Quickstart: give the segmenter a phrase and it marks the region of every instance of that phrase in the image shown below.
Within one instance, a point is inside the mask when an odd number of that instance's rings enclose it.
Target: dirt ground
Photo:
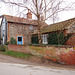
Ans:
[[[1,54],[0,55],[0,62],[11,63],[25,64],[32,65],[40,66],[44,66],[54,68],[64,69],[68,69],[75,70],[75,66],[73,65],[63,65],[53,62],[49,60],[48,60],[38,57],[35,56],[34,58],[34,56],[29,59],[27,59],[17,58],[5,55]]]

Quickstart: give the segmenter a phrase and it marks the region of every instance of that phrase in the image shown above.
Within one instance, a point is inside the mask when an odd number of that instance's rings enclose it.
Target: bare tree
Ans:
[[[23,3],[21,3],[9,0],[3,0],[4,3],[8,3],[19,6],[19,7],[23,7],[24,9],[21,13],[27,9],[28,9],[36,16],[38,25],[38,30],[39,44],[43,43],[42,42],[41,35],[42,34],[41,31],[41,26],[42,28],[41,22],[44,22],[50,18],[54,17],[53,18],[53,23],[55,19],[55,16],[57,13],[62,11],[71,9],[71,7],[72,7],[74,3],[72,3],[66,6],[62,6],[62,4],[65,2],[62,0],[23,0]],[[43,15],[43,19],[41,19],[42,17],[42,13]]]

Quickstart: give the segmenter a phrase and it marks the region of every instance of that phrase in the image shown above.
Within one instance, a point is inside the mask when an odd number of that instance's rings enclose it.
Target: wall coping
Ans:
[[[30,46],[43,47],[50,47],[63,48],[74,48],[75,46],[67,45],[20,45],[14,44],[10,44],[7,46],[11,45],[20,46]]]

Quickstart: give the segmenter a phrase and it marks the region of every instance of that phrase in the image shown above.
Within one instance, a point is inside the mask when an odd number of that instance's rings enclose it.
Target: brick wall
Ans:
[[[63,61],[64,64],[71,65],[75,65],[75,50],[74,49],[70,49],[68,52],[62,51],[61,51],[59,56],[60,58],[60,62],[62,63]]]
[[[13,45],[9,44],[8,46],[8,50],[13,51],[24,53],[31,54],[28,48],[28,46],[22,45]]]
[[[66,29],[63,31],[65,36],[67,36],[68,30]]]
[[[74,35],[70,37],[66,43],[66,45],[68,45],[75,46],[75,35]]]
[[[8,31],[8,38],[7,36],[9,42],[12,37],[15,39],[16,39],[17,42],[17,36],[23,36],[23,44],[27,44],[31,43],[31,35],[32,33],[29,28],[31,25],[27,25],[14,23],[9,23],[9,24],[8,28],[9,26]],[[37,30],[37,26],[33,26],[34,31],[36,28]]]
[[[51,46],[47,47],[49,46],[45,47],[42,47],[32,46],[29,48],[33,51],[30,52],[34,55],[37,55],[43,57],[47,59],[53,60],[54,62],[58,62],[62,64],[73,65],[75,65],[75,48],[73,47],[67,47],[63,46],[59,47]]]
[[[67,46],[62,46],[58,47],[54,46],[28,46],[22,45],[24,46],[20,45],[8,45],[8,50],[19,52],[21,52],[34,55],[46,58],[47,59],[53,60],[54,62],[58,62],[62,64],[73,65],[75,65],[75,47]]]

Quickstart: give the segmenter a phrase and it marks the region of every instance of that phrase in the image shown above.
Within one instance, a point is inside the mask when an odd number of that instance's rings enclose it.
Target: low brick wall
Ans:
[[[9,44],[8,46],[8,50],[13,51],[24,53],[31,54],[28,48],[28,46],[22,45],[13,45]]]
[[[68,45],[75,46],[75,36],[71,36],[66,43],[66,45]]]
[[[29,54],[35,55],[46,58],[47,59],[53,60],[54,62],[58,62],[62,64],[73,65],[75,65],[75,47],[67,46],[62,46],[58,47],[54,46],[27,46],[23,45],[25,46],[19,45],[8,45],[8,50],[17,51],[17,52],[21,52]]]
[[[53,60],[54,62],[58,62],[62,64],[73,65],[75,65],[75,47],[67,46],[59,46],[61,47],[51,46],[42,47],[34,46],[30,46],[29,48],[31,49],[31,53],[34,55],[37,55],[43,57],[47,59]]]

